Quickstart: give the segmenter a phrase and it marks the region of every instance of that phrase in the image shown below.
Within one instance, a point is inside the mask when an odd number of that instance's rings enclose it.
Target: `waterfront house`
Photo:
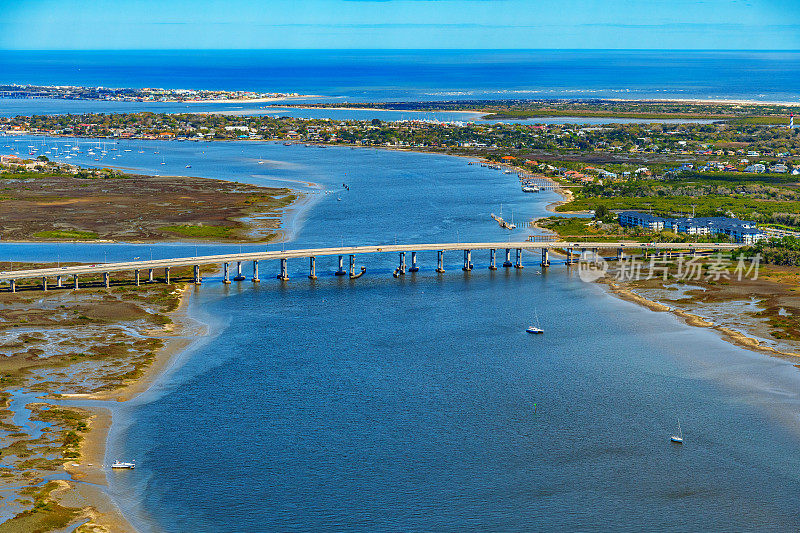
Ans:
[[[749,166],[745,168],[745,172],[754,173],[763,173],[767,170],[766,169],[765,165],[758,163]]]

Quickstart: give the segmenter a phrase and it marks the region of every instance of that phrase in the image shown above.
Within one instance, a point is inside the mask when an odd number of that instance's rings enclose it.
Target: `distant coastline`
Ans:
[[[0,84],[0,99],[41,99],[45,98],[71,100],[129,102],[199,103],[257,103],[272,102],[302,98],[322,98],[317,95],[305,95],[292,92],[264,92],[240,90],[178,89],[148,88],[117,88],[59,85],[36,85]]]

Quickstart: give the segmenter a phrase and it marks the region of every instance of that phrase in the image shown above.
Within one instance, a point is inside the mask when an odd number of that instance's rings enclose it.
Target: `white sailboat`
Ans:
[[[527,333],[534,334],[543,334],[544,330],[540,327],[540,325],[538,317],[538,312],[535,311],[536,321],[536,325],[534,326],[529,326],[526,330]]]
[[[679,430],[678,435],[672,435],[671,438],[670,437],[671,442],[682,444],[683,443],[682,432],[679,419],[678,420],[678,428]]]

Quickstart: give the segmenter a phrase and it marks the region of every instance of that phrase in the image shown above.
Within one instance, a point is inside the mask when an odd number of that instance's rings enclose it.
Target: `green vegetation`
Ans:
[[[630,112],[596,111],[577,109],[568,109],[560,110],[548,109],[510,110],[493,111],[481,118],[489,120],[500,119],[523,119],[541,117],[576,117],[599,118],[610,118],[651,119],[655,120],[664,119],[699,119],[703,120],[714,119],[729,119],[732,115],[713,115],[668,113],[642,113]]]
[[[177,225],[165,226],[161,228],[162,230],[180,235],[184,237],[204,239],[220,239],[227,238],[231,235],[233,228],[217,226],[183,224],[184,225]]]
[[[23,512],[11,519],[0,524],[0,533],[8,533],[24,531],[34,533],[63,529],[77,516],[79,509],[67,508],[60,505],[52,499],[51,493],[60,487],[58,482],[51,481],[40,487],[31,487],[23,490],[24,494],[32,498],[33,502],[33,508]]]
[[[738,173],[695,173],[687,172],[662,180],[631,180],[589,184],[575,190],[574,201],[557,207],[557,211],[606,210],[633,210],[648,211],[656,215],[668,217],[685,216],[693,212],[697,216],[733,216],[765,224],[776,224],[788,229],[800,229],[800,191],[795,182],[796,177],[770,174],[755,175]]]
[[[585,218],[554,216],[538,220],[536,225],[554,232],[562,239],[574,241],[609,242],[616,242],[621,240],[639,242],[710,242],[721,241],[726,242],[727,238],[723,236],[710,236],[694,237],[684,234],[677,234],[667,230],[656,232],[640,227],[621,227],[617,222]],[[613,215],[609,215],[608,219],[614,219]]]
[[[778,239],[773,239],[759,242],[751,246],[741,249],[745,255],[751,255],[760,254],[762,263],[789,266],[800,266],[800,239],[793,237],[785,237]]]
[[[757,117],[752,116],[750,117],[740,118],[731,120],[731,124],[764,125],[789,125],[789,118],[777,116]]]
[[[766,173],[762,174],[735,172],[704,172],[685,170],[677,173],[671,173],[668,181],[669,183],[680,182],[684,182],[697,185],[708,184],[718,184],[722,182],[744,186],[749,185],[758,185],[771,184],[775,185],[790,184],[796,184],[798,181],[798,177],[790,174],[780,174]]]
[[[33,237],[37,239],[52,240],[93,240],[98,238],[98,234],[90,231],[66,230],[50,230],[33,233]]]
[[[761,219],[784,213],[800,213],[800,201],[782,202],[755,200],[739,197],[712,197],[698,198],[687,196],[655,197],[627,197],[623,196],[610,198],[588,198],[578,199],[558,207],[557,211],[568,211],[589,210],[601,205],[611,210],[636,210],[651,211],[657,215],[670,216],[681,213],[685,215],[690,212],[694,204],[696,216],[724,216],[730,212],[735,216],[745,218]]]

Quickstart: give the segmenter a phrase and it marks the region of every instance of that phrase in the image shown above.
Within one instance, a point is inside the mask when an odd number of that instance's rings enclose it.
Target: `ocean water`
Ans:
[[[0,51],[0,83],[84,85],[93,86],[191,88],[293,92],[321,96],[330,101],[434,100],[500,98],[741,98],[762,100],[797,101],[800,96],[800,52],[638,51],[596,51],[517,50],[513,51],[462,50],[417,51],[373,50],[254,50],[244,51]]]
[[[190,314],[211,324],[213,334],[188,352],[144,395],[115,409],[107,459],[137,459],[136,471],[110,473],[110,494],[135,524],[145,531],[468,531],[682,530],[793,531],[800,527],[800,419],[800,373],[791,362],[735,348],[711,331],[687,327],[671,315],[651,312],[608,296],[600,286],[583,283],[561,264],[541,273],[537,254],[524,255],[526,269],[489,272],[487,253],[474,253],[472,273],[461,272],[461,253],[447,253],[445,275],[433,273],[435,254],[420,254],[421,272],[394,279],[395,254],[356,258],[368,273],[355,281],[333,277],[334,258],[318,258],[316,283],[306,279],[306,261],[289,261],[290,282],[276,281],[277,265],[262,261],[260,285],[248,281],[225,286],[212,275],[191,295]],[[286,248],[364,243],[507,239],[488,214],[501,206],[520,220],[543,214],[554,194],[522,194],[515,176],[468,164],[463,158],[366,149],[289,147],[271,143],[194,143],[129,141],[120,166],[143,172],[182,173],[190,162],[192,174],[264,184],[298,184],[313,197],[306,211],[288,220],[296,225]],[[2,258],[106,260],[187,255],[237,249],[238,245],[5,245],[0,246]],[[668,442],[680,418],[685,440],[683,447]],[[538,317],[546,334],[534,337],[523,332]]]

